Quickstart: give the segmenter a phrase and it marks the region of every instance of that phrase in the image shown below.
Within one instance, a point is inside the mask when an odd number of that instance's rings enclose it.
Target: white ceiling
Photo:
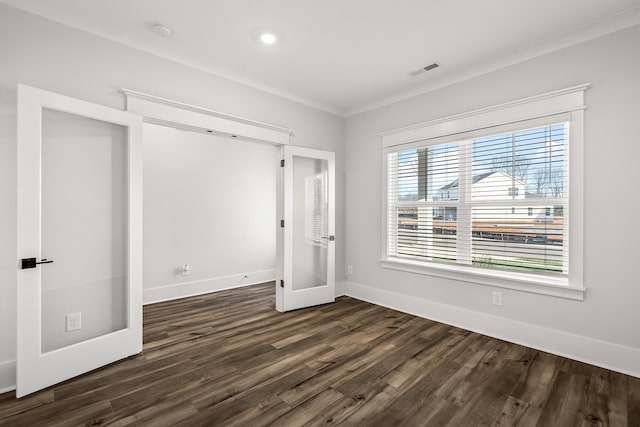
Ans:
[[[0,0],[0,2],[217,74],[339,115],[349,115],[405,98],[620,29],[640,23],[640,0],[293,0]],[[283,36],[283,42],[275,46],[262,46],[255,40],[256,32],[269,28]],[[167,24],[173,31],[172,37],[162,39],[150,30],[155,23]],[[441,68],[412,77],[409,73],[437,61]]]

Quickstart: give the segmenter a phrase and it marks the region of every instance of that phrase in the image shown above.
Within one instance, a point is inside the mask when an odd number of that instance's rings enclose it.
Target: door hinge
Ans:
[[[285,161],[286,160],[282,159],[280,161],[280,166],[283,167],[285,166]]]
[[[283,288],[284,288],[284,280],[280,280],[280,287]]]
[[[285,226],[285,221],[283,220],[280,221],[280,225],[283,229]]]

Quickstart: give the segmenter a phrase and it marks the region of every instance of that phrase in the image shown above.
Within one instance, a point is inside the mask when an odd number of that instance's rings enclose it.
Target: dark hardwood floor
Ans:
[[[640,426],[640,379],[628,376],[345,297],[332,304],[284,314],[275,312],[273,283],[146,306],[144,310],[144,353],[108,366],[17,401],[13,392],[0,395],[0,425],[20,426],[131,425],[204,426],[237,425],[246,426],[273,425],[282,426],[333,425],[386,426],[397,425],[444,426],[510,425],[527,426]]]

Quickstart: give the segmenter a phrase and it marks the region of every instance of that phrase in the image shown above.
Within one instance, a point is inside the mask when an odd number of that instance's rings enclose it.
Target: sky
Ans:
[[[553,194],[552,181],[561,180],[565,172],[564,160],[565,137],[567,133],[566,122],[549,126],[536,128],[473,139],[471,143],[473,176],[499,169],[512,176],[524,182],[528,193],[537,193],[540,187],[543,194],[549,196]],[[458,153],[464,141],[432,146],[420,150],[428,150],[433,194],[442,187],[456,180],[458,176]],[[405,198],[414,194],[417,200],[418,184],[418,149],[412,149],[398,152],[399,195]]]

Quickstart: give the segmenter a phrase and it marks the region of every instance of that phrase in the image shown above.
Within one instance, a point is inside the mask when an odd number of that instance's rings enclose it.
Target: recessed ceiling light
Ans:
[[[277,42],[277,38],[274,34],[265,32],[260,35],[260,38],[261,42],[267,45],[272,45],[276,43]]]
[[[160,24],[156,24],[152,26],[152,31],[161,37],[164,38],[170,37],[172,34],[172,32],[170,28],[164,25]]]

